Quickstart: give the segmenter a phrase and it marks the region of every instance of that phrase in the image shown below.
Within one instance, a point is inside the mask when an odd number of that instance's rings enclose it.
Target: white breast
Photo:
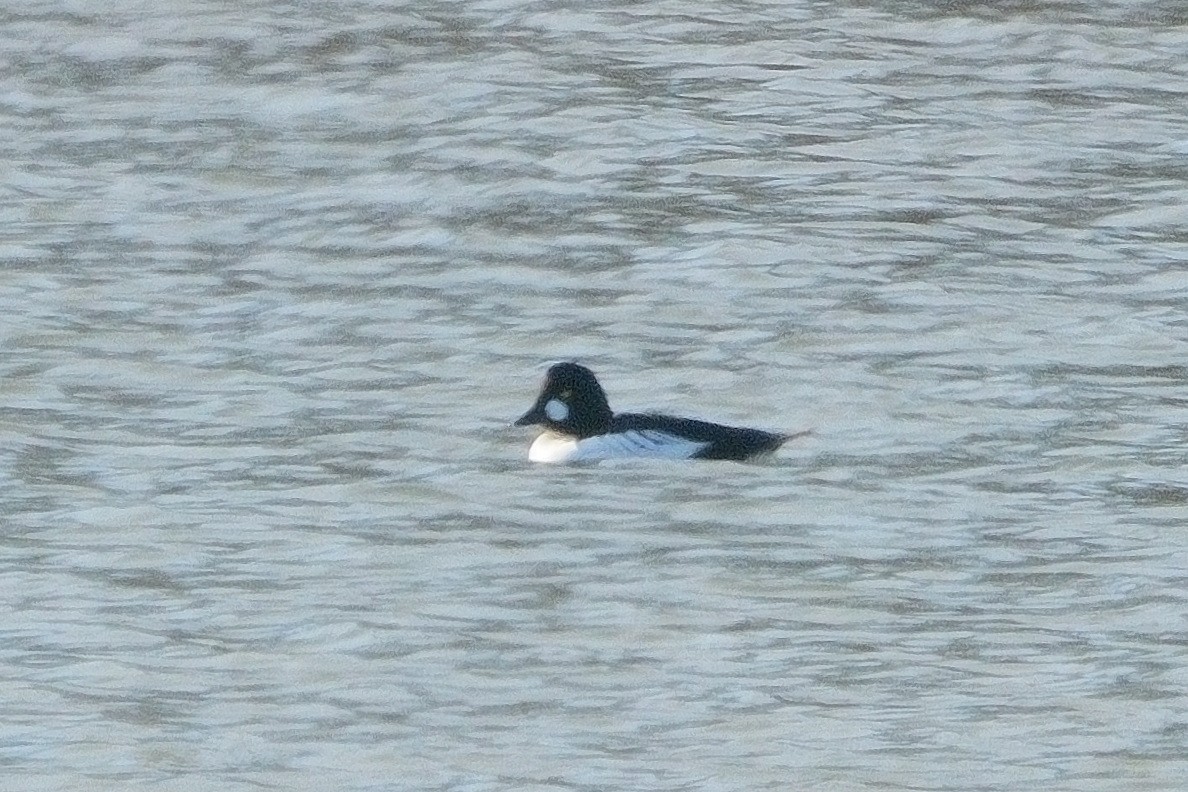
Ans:
[[[546,432],[538,436],[529,449],[529,461],[543,463],[556,463],[569,461],[578,450],[578,442],[576,438],[568,437],[551,432]]]

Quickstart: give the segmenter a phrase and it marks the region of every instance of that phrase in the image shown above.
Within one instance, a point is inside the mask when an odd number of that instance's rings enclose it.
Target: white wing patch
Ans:
[[[707,447],[710,443],[691,440],[659,430],[646,429],[612,433],[584,439],[578,442],[573,454],[562,461],[592,460],[634,457],[686,459]]]

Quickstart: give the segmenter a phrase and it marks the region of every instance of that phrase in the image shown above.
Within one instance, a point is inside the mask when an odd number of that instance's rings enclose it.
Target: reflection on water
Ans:
[[[1185,775],[1188,644],[1183,621],[1188,574],[1183,287],[1188,18],[1170,5],[879,3],[729,9],[657,3],[597,9],[492,4],[241,8],[210,2],[115,11],[28,8],[0,17],[8,66],[0,93],[6,171],[0,237],[3,536],[3,759],[33,789],[77,789],[79,779],[165,788],[718,789],[1016,789],[1170,789]],[[648,408],[812,434],[764,465],[639,462],[556,469],[527,465],[528,435],[507,426],[533,397],[544,361],[577,357],[598,370],[617,408]]]

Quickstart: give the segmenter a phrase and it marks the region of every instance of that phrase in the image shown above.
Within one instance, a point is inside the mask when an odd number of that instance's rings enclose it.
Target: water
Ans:
[[[1188,512],[1184,205],[1188,204],[1188,18],[1176,2],[943,3],[887,2],[754,4],[643,3],[594,8],[549,3],[285,4],[24,4],[0,15],[0,148],[4,155],[0,237],[1,757],[6,788],[584,790],[1160,790],[1180,788],[1188,771]],[[598,370],[617,408],[653,408],[811,435],[766,465],[617,463],[565,470],[528,465],[529,434],[507,425],[531,403],[545,361],[576,357]]]

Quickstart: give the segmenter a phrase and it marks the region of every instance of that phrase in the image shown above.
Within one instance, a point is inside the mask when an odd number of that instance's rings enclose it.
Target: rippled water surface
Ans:
[[[0,768],[9,789],[289,790],[1175,790],[1188,773],[1188,15],[1180,2],[917,2],[347,3],[13,3],[0,14],[0,515]],[[530,434],[507,425],[531,403],[545,361],[578,358],[599,372],[615,404],[811,434],[765,464],[638,462],[555,469],[526,463]]]

